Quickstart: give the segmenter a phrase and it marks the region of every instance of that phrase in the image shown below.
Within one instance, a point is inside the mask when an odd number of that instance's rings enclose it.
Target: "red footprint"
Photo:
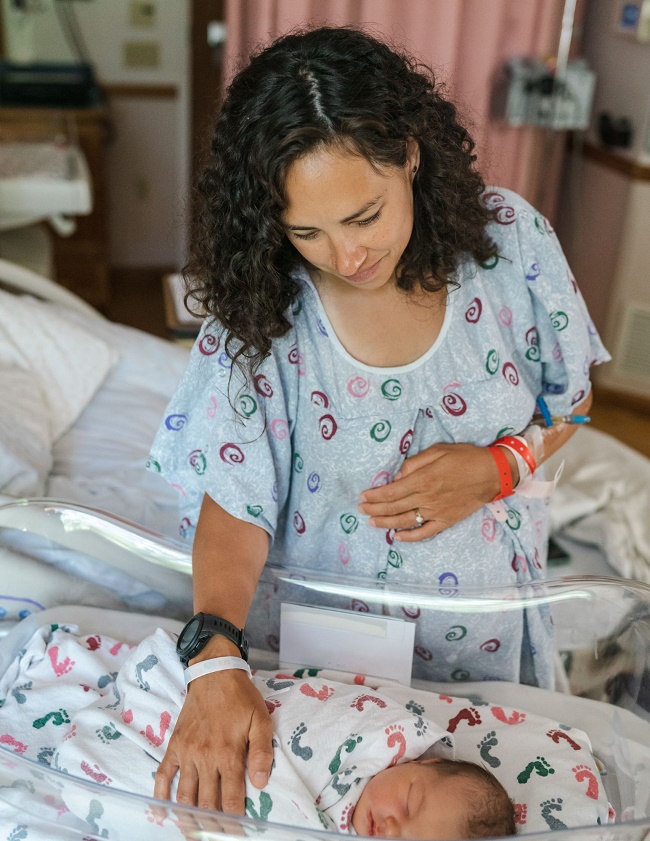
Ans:
[[[389,748],[398,747],[398,751],[392,759],[388,767],[394,766],[404,755],[406,751],[406,741],[404,735],[404,728],[398,724],[393,724],[386,728],[385,731],[388,736],[387,741],[387,745]]]
[[[112,656],[116,656],[120,651],[125,644],[122,642],[116,642],[109,650],[109,651]]]
[[[589,767],[584,765],[578,765],[571,770],[575,775],[575,779],[579,782],[586,780],[588,781],[588,785],[586,793],[587,796],[593,799],[598,799],[598,792],[599,790],[597,778]]]
[[[353,682],[356,685],[365,685],[366,677],[365,675],[355,675]]]
[[[133,720],[133,713],[131,709],[127,710],[123,710],[121,714],[122,721],[127,724],[130,724]]]
[[[382,709],[386,708],[387,704],[381,699],[375,696],[369,695],[360,695],[351,703],[350,707],[356,709],[360,712],[364,710],[364,706],[365,702],[372,702]]]
[[[505,724],[512,725],[516,725],[524,722],[527,714],[514,711],[508,717],[502,707],[496,706],[491,707],[491,711],[496,719]]]
[[[520,825],[525,825],[527,816],[527,805],[525,804],[514,803],[513,805],[515,816],[515,824]]]
[[[462,720],[466,720],[469,726],[474,726],[481,723],[481,718],[478,712],[475,708],[471,707],[462,709],[456,716],[449,720],[447,728],[446,728],[448,732],[453,733]]]
[[[565,740],[571,747],[575,751],[581,750],[581,746],[577,743],[565,732],[561,730],[549,730],[546,735],[552,739],[556,744],[559,744],[561,739]]]
[[[276,700],[265,700],[265,704],[270,715],[273,713],[275,709],[279,708],[282,704]]]
[[[89,650],[94,651],[98,650],[101,646],[101,637],[98,635],[94,635],[88,637],[86,641],[87,642],[87,646]]]
[[[334,689],[324,684],[318,691],[314,690],[309,684],[302,684],[299,691],[304,695],[321,701],[325,701],[329,699],[334,692]]]
[[[14,748],[14,752],[18,754],[23,754],[27,749],[27,745],[17,740],[9,734],[0,735],[0,743],[7,745]]]
[[[75,664],[69,657],[65,657],[65,659],[58,663],[59,646],[53,646],[48,649],[48,655],[53,669],[57,677],[60,677],[70,671]]]
[[[159,735],[156,735],[151,725],[147,725],[144,731],[139,731],[151,744],[157,747],[163,743],[165,736],[171,722],[171,714],[165,710],[160,716]]]
[[[105,783],[109,786],[113,779],[109,777],[105,773],[101,772],[96,764],[92,767],[85,761],[83,761],[80,766],[84,773],[90,777],[96,782],[101,784]]]
[[[449,696],[445,695],[439,695],[439,700],[444,701],[448,703],[453,703],[453,698]]]

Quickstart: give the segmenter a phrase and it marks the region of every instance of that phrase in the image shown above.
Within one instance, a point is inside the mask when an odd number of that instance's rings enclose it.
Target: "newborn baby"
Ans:
[[[514,835],[516,831],[513,805],[501,783],[486,769],[472,762],[434,758],[395,765],[380,772],[367,783],[355,807],[352,819],[352,828],[360,835],[407,839],[461,839],[498,837]]]
[[[454,760],[452,735],[421,716],[422,709],[412,701],[405,706],[366,687],[314,677],[303,679],[295,676],[265,677],[253,675],[252,679],[264,697],[274,724],[274,764],[268,784],[262,791],[247,783],[246,812],[253,819],[357,834],[426,839],[484,837],[514,833],[513,808],[505,791],[492,775],[479,766]],[[151,797],[154,777],[181,708],[185,692],[183,671],[172,638],[160,629],[131,652],[112,682],[113,691],[80,711],[71,721],[69,732],[53,758],[52,767],[87,779],[89,767],[96,782]],[[88,810],[88,796],[71,786],[67,806],[77,815]],[[116,831],[121,825],[118,810],[113,814],[108,800],[97,828]]]

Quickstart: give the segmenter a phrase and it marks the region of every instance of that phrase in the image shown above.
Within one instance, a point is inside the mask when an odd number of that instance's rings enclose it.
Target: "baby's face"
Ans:
[[[435,771],[436,759],[409,762],[386,769],[372,778],[363,791],[354,811],[352,822],[355,832],[361,835],[408,839],[461,839],[465,837],[466,818],[468,807],[466,787],[461,779],[443,776]]]

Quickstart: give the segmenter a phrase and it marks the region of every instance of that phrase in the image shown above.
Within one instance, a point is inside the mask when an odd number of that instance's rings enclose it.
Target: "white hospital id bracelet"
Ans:
[[[212,673],[224,670],[236,669],[240,669],[248,672],[249,678],[251,675],[251,670],[247,662],[241,658],[232,656],[223,656],[199,662],[186,668],[184,673],[185,683],[186,687],[193,680],[199,677]]]

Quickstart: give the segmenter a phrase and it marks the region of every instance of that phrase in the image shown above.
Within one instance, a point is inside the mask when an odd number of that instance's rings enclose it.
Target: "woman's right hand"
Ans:
[[[155,797],[169,800],[173,778],[179,773],[176,802],[238,815],[244,815],[245,775],[247,771],[252,784],[262,789],[268,781],[273,759],[272,739],[273,731],[271,719],[262,697],[246,673],[240,670],[228,670],[201,676],[189,684],[186,698],[165,754],[156,774],[154,792]]]

